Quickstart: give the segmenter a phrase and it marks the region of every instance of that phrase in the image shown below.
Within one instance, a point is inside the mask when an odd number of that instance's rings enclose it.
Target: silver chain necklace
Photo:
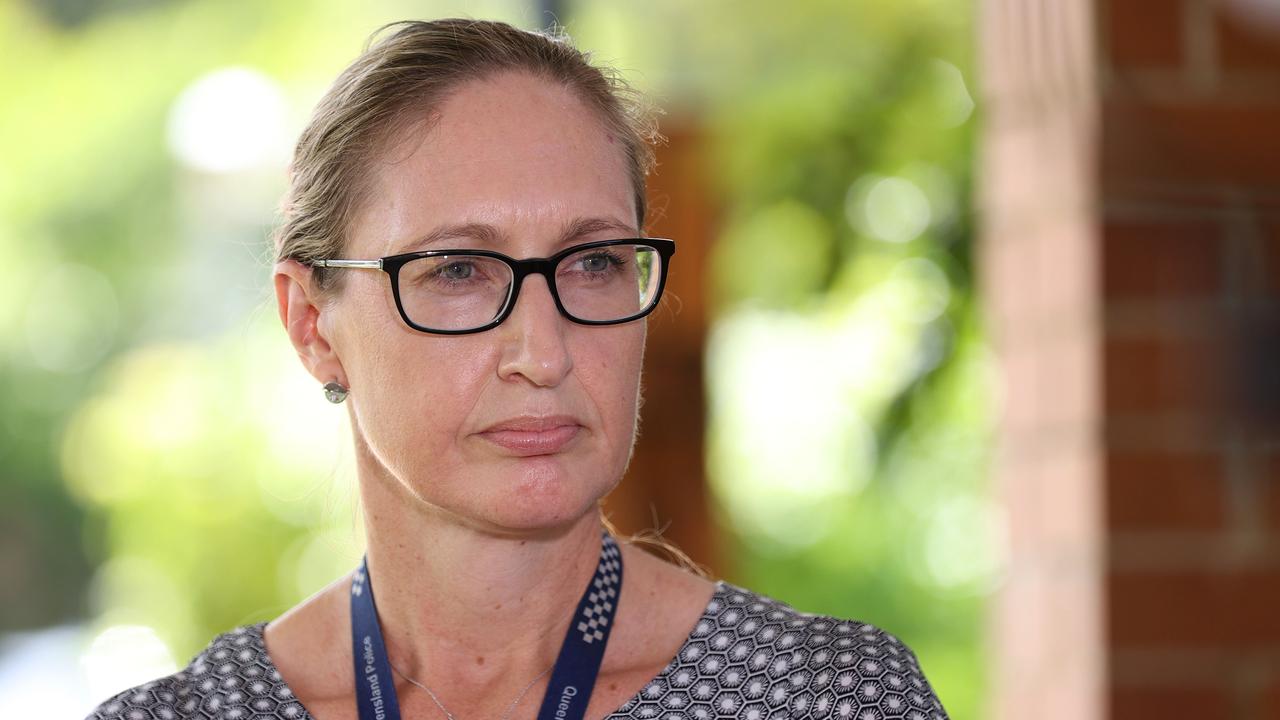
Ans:
[[[409,683],[426,691],[431,698],[449,720],[456,720],[454,716],[440,701],[433,691],[421,683],[408,676],[391,662],[388,657],[388,662],[394,671]],[[511,703],[507,707],[500,720],[505,720],[530,688],[551,670],[553,666],[549,666],[526,685]]]

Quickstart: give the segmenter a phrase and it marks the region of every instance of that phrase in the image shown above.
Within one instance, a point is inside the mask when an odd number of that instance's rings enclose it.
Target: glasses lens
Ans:
[[[399,293],[404,312],[413,323],[431,330],[456,331],[473,329],[487,325],[500,313],[511,291],[512,281],[511,269],[503,262],[487,256],[456,254],[445,256],[418,258],[407,262],[399,271]]]
[[[656,301],[661,278],[661,263],[659,254],[654,248],[639,243],[605,246],[586,249],[564,258],[556,268],[557,290],[565,310],[577,319],[589,321],[617,321],[635,317],[649,310]]]

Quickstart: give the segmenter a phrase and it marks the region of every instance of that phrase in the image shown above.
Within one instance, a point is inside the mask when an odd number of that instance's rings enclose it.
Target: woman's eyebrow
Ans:
[[[400,252],[411,252],[428,249],[445,241],[468,240],[482,247],[492,248],[500,245],[509,238],[503,231],[491,225],[483,223],[462,223],[441,226],[422,237],[406,245]],[[635,228],[627,223],[614,219],[598,217],[580,217],[566,223],[563,227],[557,244],[557,248],[567,245],[587,235],[608,231],[619,233],[618,237],[630,237],[636,234]]]
[[[402,253],[430,249],[430,246],[438,244],[446,240],[469,239],[478,244],[492,246],[497,245],[504,238],[503,234],[494,227],[483,223],[463,223],[440,226],[424,236],[407,244],[398,252]]]
[[[562,231],[560,241],[562,245],[567,244],[584,236],[599,232],[610,231],[620,233],[619,237],[629,237],[637,235],[634,227],[626,223],[614,219],[597,217],[595,218],[578,218],[566,224]]]

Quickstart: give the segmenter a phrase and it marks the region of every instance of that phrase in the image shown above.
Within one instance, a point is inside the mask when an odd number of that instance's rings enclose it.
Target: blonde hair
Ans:
[[[647,528],[631,535],[623,535],[605,512],[602,499],[598,507],[601,522],[607,532],[619,540],[639,547],[658,557],[662,558],[682,569],[704,579],[715,579],[709,569],[694,560],[679,547],[662,537],[665,528]]]
[[[372,162],[386,151],[400,131],[417,120],[433,120],[441,103],[462,84],[504,72],[526,72],[566,86],[598,115],[606,131],[620,138],[635,200],[637,226],[643,231],[646,214],[645,183],[655,163],[653,145],[660,141],[653,113],[613,68],[591,64],[589,54],[576,49],[561,28],[532,33],[501,22],[464,19],[392,22],[374,33],[362,54],[342,72],[317,105],[296,146],[290,170],[290,185],[283,201],[274,238],[276,260],[295,259],[305,264],[342,255],[350,221],[367,196]],[[333,290],[341,274],[314,268],[313,280],[320,291]],[[380,33],[394,31],[378,40]]]

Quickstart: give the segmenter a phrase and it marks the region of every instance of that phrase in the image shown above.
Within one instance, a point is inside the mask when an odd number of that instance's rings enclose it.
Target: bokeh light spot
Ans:
[[[958,495],[938,504],[929,523],[924,543],[924,558],[929,577],[938,587],[950,589],[968,589],[976,593],[988,593],[994,588],[1004,570],[1007,545],[1004,535],[1001,509],[993,503],[984,499],[968,495]]]
[[[180,93],[171,110],[168,125],[168,140],[171,151],[180,162],[195,170],[212,173],[230,173],[245,170],[283,160],[288,150],[286,121],[287,107],[282,91],[273,80],[257,70],[241,67],[230,67],[214,71],[198,79]]]
[[[904,178],[868,176],[861,179],[850,189],[846,207],[850,219],[855,228],[875,238],[892,243],[904,243],[916,239],[931,223],[932,213],[928,199],[918,185]]]
[[[921,257],[913,257],[901,261],[891,270],[888,281],[900,287],[901,291],[897,296],[900,317],[908,322],[923,324],[933,321],[946,310],[951,298],[950,284],[944,272],[931,260]]]
[[[933,121],[945,128],[957,127],[967,121],[973,112],[975,105],[967,87],[962,73],[956,66],[943,60],[937,59],[931,65],[931,70],[934,98]]]
[[[877,452],[873,432],[842,390],[844,383],[843,358],[832,351],[830,330],[816,319],[776,312],[743,311],[720,323],[711,336],[708,351],[716,422],[713,428],[712,461],[716,468],[711,481],[723,484],[718,494],[744,537],[758,538],[793,548],[807,546],[820,539],[837,519],[843,504],[831,501],[853,496],[868,482]],[[728,388],[745,388],[745,392],[728,393]]]
[[[178,668],[170,650],[152,628],[139,625],[116,625],[107,628],[96,635],[80,658],[92,696],[104,698],[130,687],[174,673]]]
[[[110,348],[116,336],[118,321],[118,309],[115,289],[102,273],[83,265],[69,263],[56,266],[50,270],[37,282],[27,303],[25,315],[25,336],[27,348],[34,364],[47,370],[65,373],[80,372],[96,365]]]

